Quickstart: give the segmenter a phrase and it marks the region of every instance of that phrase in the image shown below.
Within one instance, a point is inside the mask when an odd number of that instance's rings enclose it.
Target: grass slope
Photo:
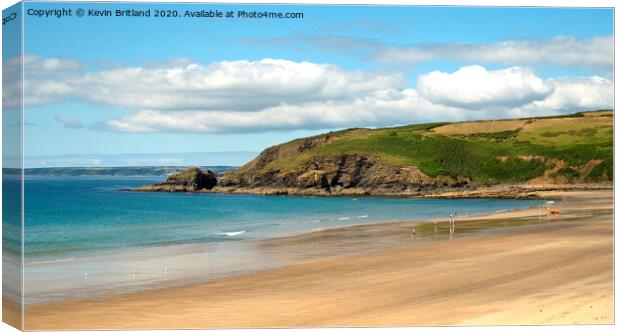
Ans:
[[[292,170],[300,163],[313,157],[346,154],[359,154],[377,157],[392,165],[399,166],[415,165],[424,173],[432,177],[445,176],[455,178],[464,177],[475,183],[508,183],[523,182],[537,178],[561,179],[565,182],[573,182],[577,179],[582,182],[611,181],[613,176],[613,110],[577,113],[565,116],[454,123],[436,123],[377,129],[350,129],[293,141],[278,146],[281,156],[261,167],[261,172]],[[310,139],[324,142],[308,148],[303,147]]]

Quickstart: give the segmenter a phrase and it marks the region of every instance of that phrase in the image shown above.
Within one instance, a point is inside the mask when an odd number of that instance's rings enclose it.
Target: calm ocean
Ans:
[[[27,302],[35,302],[73,295],[88,295],[90,290],[136,289],[147,288],[165,276],[167,280],[209,275],[214,277],[242,271],[270,267],[270,262],[253,258],[250,244],[256,240],[321,229],[371,223],[445,217],[452,213],[461,216],[533,206],[537,202],[521,200],[466,199],[462,200],[362,197],[303,197],[202,194],[130,192],[120,190],[161,181],[160,177],[28,177],[25,182],[25,251]]]

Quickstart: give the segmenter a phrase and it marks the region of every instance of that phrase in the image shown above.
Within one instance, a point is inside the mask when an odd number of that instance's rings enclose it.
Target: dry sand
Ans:
[[[517,227],[494,228],[474,235],[460,236],[453,240],[421,241],[372,253],[346,257],[310,259],[283,268],[235,277],[193,286],[147,291],[104,299],[57,302],[26,306],[26,329],[202,328],[267,327],[471,325],[492,324],[613,324],[613,207],[611,191],[578,193],[541,193],[552,199],[563,197],[565,201],[557,205],[562,211],[562,217],[544,218],[543,222]],[[480,220],[537,220],[538,208],[524,211],[507,213],[457,221],[471,223]],[[302,236],[295,240],[274,242],[282,250],[294,250],[296,243],[310,241]],[[332,241],[341,241],[332,235],[340,230],[331,230],[324,233]],[[377,225],[347,229],[351,237],[352,229],[363,230]],[[311,234],[314,239],[322,235]]]

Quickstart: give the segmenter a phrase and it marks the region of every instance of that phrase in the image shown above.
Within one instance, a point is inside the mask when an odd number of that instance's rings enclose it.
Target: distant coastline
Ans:
[[[34,168],[24,168],[24,175],[27,176],[166,176],[171,174],[181,172],[191,166],[121,166],[119,167],[56,167]],[[210,170],[217,174],[221,174],[236,169],[236,166],[231,166],[217,165],[215,166],[199,166],[204,170]],[[8,175],[21,175],[20,168],[3,168],[3,174]]]

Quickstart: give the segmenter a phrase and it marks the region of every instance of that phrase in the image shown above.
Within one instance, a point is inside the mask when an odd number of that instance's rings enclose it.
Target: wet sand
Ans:
[[[273,252],[299,252],[303,260],[282,268],[232,277],[198,285],[147,291],[102,299],[61,301],[26,306],[25,329],[208,328],[265,327],[478,325],[483,324],[613,324],[613,207],[611,190],[585,192],[543,192],[544,198],[564,200],[555,206],[561,210],[562,216],[540,218],[538,209],[502,213],[487,216],[457,219],[457,238],[447,240],[445,222],[439,222],[437,234],[432,223],[397,223],[356,226],[264,241],[264,248]],[[327,257],[327,253],[340,248],[360,248],[360,244],[374,249],[348,253],[346,257]],[[411,240],[410,231],[415,226],[420,238]],[[390,246],[381,247],[384,238]]]

